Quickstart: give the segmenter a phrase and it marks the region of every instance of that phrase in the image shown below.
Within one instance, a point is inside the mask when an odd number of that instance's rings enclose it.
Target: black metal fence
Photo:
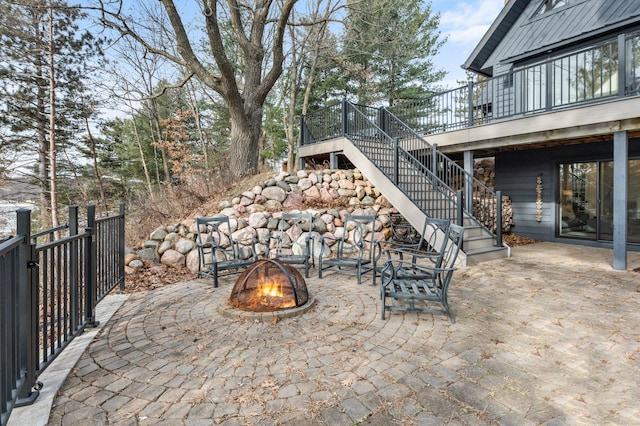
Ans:
[[[41,384],[37,380],[39,376],[74,338],[87,327],[96,326],[95,305],[118,285],[124,291],[124,208],[122,204],[117,215],[95,219],[95,206],[88,206],[86,227],[80,231],[77,206],[69,207],[69,220],[67,224],[34,234],[30,234],[30,211],[21,209],[17,213],[17,235],[0,244],[0,402],[1,412],[0,425],[6,425],[13,407],[30,404],[37,398]]]

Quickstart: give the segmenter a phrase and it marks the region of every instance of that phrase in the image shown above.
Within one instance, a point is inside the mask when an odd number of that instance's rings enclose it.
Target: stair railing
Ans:
[[[429,144],[425,139],[386,108],[381,108],[385,112],[380,114],[384,121],[383,128],[387,129],[389,135],[402,141],[403,148],[410,152],[424,164],[428,166],[431,172],[441,181],[446,183],[453,191],[462,190],[465,195],[465,210],[494,237],[496,246],[502,246],[502,196],[500,191],[495,192],[484,184],[468,171],[437,149],[436,145]]]
[[[344,100],[308,114],[301,119],[301,144],[303,145],[339,137],[347,137],[404,193],[428,216],[448,219],[462,225],[464,212],[494,236],[496,246],[502,246],[502,215],[493,212],[502,212],[500,192],[495,193],[441,152],[385,108],[377,108],[359,105]]]

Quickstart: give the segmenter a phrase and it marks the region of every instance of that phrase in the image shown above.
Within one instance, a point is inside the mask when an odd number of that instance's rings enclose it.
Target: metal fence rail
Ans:
[[[1,413],[0,424],[5,426],[13,407],[30,404],[36,399],[41,385],[36,379],[83,328],[95,325],[95,307],[98,301],[119,285],[124,291],[124,206],[121,204],[119,214],[96,220],[94,206],[87,207],[87,226],[80,233],[77,206],[69,207],[69,222],[56,228],[30,235],[30,211],[21,209],[17,214],[17,236],[0,244],[0,401]],[[38,239],[45,239],[43,243],[37,244]]]

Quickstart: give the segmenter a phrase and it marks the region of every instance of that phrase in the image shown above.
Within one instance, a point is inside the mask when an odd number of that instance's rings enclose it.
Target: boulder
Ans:
[[[181,253],[181,254],[185,254],[189,252],[193,249],[194,249],[195,245],[194,241],[184,238],[175,243],[175,250]]]
[[[159,227],[150,234],[150,239],[152,240],[163,241],[167,235],[166,228],[160,227]]]
[[[250,227],[257,228],[261,228],[266,227],[268,223],[268,219],[267,215],[261,212],[257,212],[259,213],[254,213],[249,216],[248,223]]]
[[[163,241],[160,245],[158,249],[158,253],[161,255],[168,250],[172,248],[172,243],[169,241]]]
[[[144,248],[138,252],[138,255],[141,260],[149,261],[154,262],[158,262],[159,258],[157,252],[154,248]]]
[[[171,266],[176,267],[181,267],[186,265],[186,259],[185,255],[175,250],[169,250],[165,251],[161,258],[161,263]]]
[[[287,197],[285,190],[277,186],[271,186],[263,189],[262,194],[267,200],[274,200],[282,203]]]
[[[303,204],[304,200],[303,196],[300,194],[293,193],[289,193],[289,194],[282,204],[283,208],[289,209],[300,205]]]

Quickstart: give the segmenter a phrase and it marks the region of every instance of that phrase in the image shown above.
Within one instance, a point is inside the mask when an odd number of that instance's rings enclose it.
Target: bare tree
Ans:
[[[213,57],[216,66],[211,68],[194,47],[198,36],[190,34],[184,26],[184,18],[172,0],[159,0],[170,24],[156,30],[167,36],[156,42],[149,37],[150,32],[125,13],[122,0],[108,3],[100,0],[101,18],[105,25],[116,30],[124,37],[131,37],[144,46],[149,53],[162,56],[189,71],[181,83],[195,76],[224,99],[229,110],[231,129],[230,170],[235,177],[258,173],[259,140],[262,129],[263,107],[267,96],[282,73],[284,57],[283,50],[285,28],[292,10],[298,0],[284,0],[277,2],[270,0],[241,1],[235,0],[202,0],[200,14],[190,18],[203,21],[208,53]],[[229,59],[229,37],[224,38],[223,27],[228,21],[241,54],[241,65]],[[146,20],[147,24],[154,25],[152,21]],[[155,17],[146,16],[149,20]]]
[[[290,50],[287,76],[288,80],[288,109],[285,116],[285,128],[288,146],[288,152],[287,163],[290,170],[295,170],[297,166],[296,149],[298,142],[295,132],[297,107],[300,107],[299,100],[304,85],[304,94],[301,107],[302,115],[306,115],[312,85],[315,80],[316,68],[329,23],[332,19],[343,6],[330,0],[317,0],[311,6],[310,14],[299,22],[289,27],[291,49]]]

